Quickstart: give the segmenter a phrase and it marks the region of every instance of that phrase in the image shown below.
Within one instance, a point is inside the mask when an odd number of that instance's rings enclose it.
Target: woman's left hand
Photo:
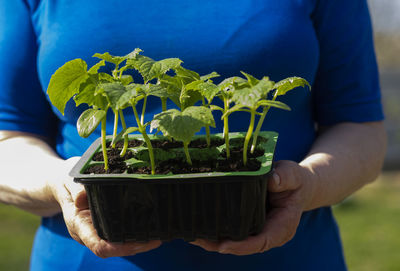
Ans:
[[[303,211],[309,209],[314,194],[315,186],[315,176],[309,168],[300,165],[296,162],[283,160],[275,163],[274,172],[268,181],[268,198],[269,200],[268,211],[266,215],[266,222],[261,233],[255,236],[251,236],[242,241],[233,241],[229,240],[217,242],[202,239],[198,239],[191,243],[201,247],[208,251],[213,251],[225,254],[243,255],[247,255],[264,252],[272,248],[281,246],[291,240],[295,234]]]

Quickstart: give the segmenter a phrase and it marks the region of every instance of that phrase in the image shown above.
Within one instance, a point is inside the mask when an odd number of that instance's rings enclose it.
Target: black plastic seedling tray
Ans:
[[[257,148],[264,149],[264,154],[256,159],[262,163],[259,171],[235,172],[215,172],[209,173],[154,175],[120,173],[122,174],[84,174],[87,167],[99,163],[92,160],[93,155],[101,150],[100,139],[96,140],[88,149],[70,173],[75,182],[82,183],[85,187],[87,194],[93,222],[100,238],[113,242],[160,240],[166,241],[181,238],[187,241],[191,241],[200,238],[215,240],[229,239],[234,240],[243,240],[248,236],[260,233],[265,221],[267,189],[267,176],[271,171],[274,152],[278,134],[274,132],[260,132]],[[231,142],[244,136],[244,133],[230,133]],[[141,139],[141,135],[133,135],[129,138]],[[223,138],[223,134],[217,134],[212,137]],[[159,139],[164,137],[154,136],[150,139]],[[224,144],[218,148],[223,151]],[[203,137],[198,135],[194,139]],[[135,152],[135,147],[130,150]]]

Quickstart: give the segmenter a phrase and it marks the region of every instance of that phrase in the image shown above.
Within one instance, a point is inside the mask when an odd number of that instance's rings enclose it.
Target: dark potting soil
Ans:
[[[248,161],[246,166],[243,165],[242,154],[243,147],[233,147],[230,151],[230,158],[226,160],[226,151],[221,152],[221,159],[216,158],[211,160],[197,160],[192,156],[192,165],[189,165],[185,160],[173,159],[159,163],[155,169],[156,174],[166,174],[170,173],[175,174],[196,173],[219,172],[258,171],[262,163],[254,158],[264,155],[263,149],[255,149],[254,153],[248,152]],[[105,172],[103,163],[90,166],[85,170],[84,174],[115,174],[122,173],[126,171],[130,174],[151,174],[151,166],[135,167],[127,167],[124,161],[134,157],[134,155],[129,149],[124,157],[120,157],[121,148],[123,145],[123,141],[116,143],[116,148],[107,150],[109,165],[109,169]],[[182,147],[182,143],[177,141],[159,140],[152,140],[153,147],[159,147],[167,149],[172,148]],[[190,147],[203,148],[207,148],[206,140],[198,139],[191,142]],[[92,161],[104,161],[102,152],[100,151],[93,156]],[[130,147],[137,147],[144,143],[139,140],[132,140],[128,143]],[[210,146],[219,146],[224,143],[224,139],[213,139]]]
[[[165,149],[176,148],[181,148],[183,147],[183,143],[179,141],[171,140],[172,141],[166,140],[151,140],[152,146],[155,148],[161,148]],[[205,139],[196,139],[192,141],[191,141],[189,145],[189,148],[208,148],[207,143]],[[220,146],[224,144],[224,140],[219,138],[212,138],[210,141],[210,147],[216,147]]]
[[[121,149],[116,148],[112,148],[107,150],[107,154],[109,162],[110,163],[115,163],[122,162],[133,157],[133,153],[129,150],[128,149],[124,157],[120,157]],[[101,151],[96,153],[95,153],[92,159],[94,161],[104,161],[103,154]]]
[[[106,171],[103,164],[99,164],[93,165],[87,168],[84,173],[87,174],[92,174],[90,173],[99,174],[119,174],[125,172],[126,168],[127,168],[125,163],[109,163],[109,169]]]
[[[217,172],[255,171],[260,169],[261,162],[255,159],[249,159],[245,167],[242,160],[236,160],[231,158],[231,159],[200,161],[196,160],[192,161],[192,166],[185,161],[181,160],[171,160],[163,162],[156,166],[155,171],[156,174],[166,174],[170,173],[177,174],[198,173]],[[127,172],[131,174],[151,174],[151,169],[148,165],[144,167],[137,167],[135,168],[129,167]]]
[[[130,139],[128,142],[128,147],[130,148],[134,148],[143,145],[144,143],[143,141],[135,139]],[[124,142],[123,140],[119,140],[115,145],[116,148],[121,149],[123,148]],[[108,149],[110,146],[111,142],[109,142],[106,145]]]
[[[231,148],[230,151],[230,158],[234,159],[235,160],[242,159],[243,155],[243,147],[239,147],[241,148]],[[247,156],[249,158],[256,158],[263,155],[264,154],[264,150],[260,149],[255,149],[253,153],[251,153],[249,149]],[[226,152],[224,149],[222,152],[222,156],[225,157],[226,157]]]

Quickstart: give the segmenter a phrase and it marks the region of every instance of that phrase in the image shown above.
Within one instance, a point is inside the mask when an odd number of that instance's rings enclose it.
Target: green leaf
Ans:
[[[134,58],[140,53],[144,51],[139,48],[135,48],[134,50],[125,56],[125,57],[129,59],[132,58]]]
[[[115,64],[117,66],[123,62],[126,58],[126,57],[119,56],[115,56],[111,55],[107,52],[102,54],[97,53],[92,56],[106,61]]]
[[[274,85],[274,89],[277,89],[277,95],[279,96],[284,95],[289,91],[295,88],[299,87],[303,87],[308,86],[311,91],[311,87],[309,83],[304,79],[300,77],[289,77],[278,82]]]
[[[167,88],[162,86],[163,85],[149,85],[147,92],[147,95],[150,95],[155,96],[161,98],[168,98],[170,95]]]
[[[180,106],[181,110],[188,107],[195,105],[196,103],[202,99],[202,96],[200,92],[193,90],[188,90],[185,88],[183,88],[180,94],[179,99]]]
[[[200,78],[199,74],[195,72],[188,69],[181,67],[183,66],[177,66],[179,67],[175,68],[175,72],[178,77],[180,77],[185,85],[191,82],[195,81],[200,80]]]
[[[115,82],[113,83],[103,83],[98,86],[98,89],[102,89],[104,92],[104,94],[107,98],[112,109],[117,110],[122,109],[118,107],[118,102],[122,95],[126,93],[127,90],[123,84],[119,82]]]
[[[197,80],[185,85],[185,89],[188,90],[196,90],[200,92],[202,96],[203,96],[207,99],[208,103],[211,103],[213,99],[220,90],[218,86],[217,86],[211,82],[207,81],[208,82],[204,82],[200,80]]]
[[[97,81],[100,82],[115,82],[115,81],[114,77],[113,77],[107,73],[105,73],[101,72],[103,73],[98,73],[97,76]]]
[[[273,82],[263,78],[263,79],[258,82],[254,87],[240,89],[236,89],[233,94],[232,99],[236,104],[241,104],[250,108],[254,107],[259,100],[267,96],[268,92],[272,90],[274,85]]]
[[[260,80],[257,79],[251,75],[246,73],[242,71],[240,72],[246,77],[248,82],[251,87],[253,87],[258,84]]]
[[[127,166],[137,167],[141,167],[149,165],[148,164],[148,162],[141,160],[139,160],[135,158],[131,158],[127,160],[125,160],[125,162]]]
[[[204,75],[200,77],[200,80],[205,81],[206,81],[212,78],[219,77],[220,75],[216,72],[215,71],[209,74],[205,75]]]
[[[88,73],[91,74],[96,74],[98,72],[99,68],[102,68],[100,67],[105,66],[105,62],[106,61],[102,60],[101,61],[97,63],[89,69]]]
[[[76,59],[66,63],[55,72],[52,76],[47,90],[51,102],[63,115],[65,108],[66,104],[73,96],[79,92],[80,85],[85,82],[89,77],[87,70],[87,66],[86,62],[81,59]]]
[[[224,79],[220,84],[219,82],[218,86],[219,88],[224,91],[225,90],[233,90],[238,89],[243,87],[241,86],[248,86],[248,82],[244,79],[240,77],[232,77]]]
[[[131,84],[127,86],[126,87],[126,92],[121,95],[117,102],[116,107],[120,109],[122,109],[130,105],[130,102],[136,103],[136,98],[141,95],[140,94],[138,90],[139,90],[141,86],[136,84]]]
[[[202,127],[207,126],[215,127],[215,123],[210,109],[203,106],[192,106],[187,108],[182,112],[175,109],[171,109],[156,115],[151,123],[151,130],[156,129],[161,130],[164,135],[173,137],[175,140],[182,141],[188,143],[197,131],[198,132]]]
[[[86,138],[87,137],[95,130],[102,120],[106,115],[106,112],[103,110],[92,109],[88,109],[82,113],[79,118],[77,122],[77,126],[78,134],[82,137]]]
[[[162,87],[166,88],[169,96],[168,98],[172,100],[180,109],[182,106],[180,102],[180,95],[182,87],[182,82],[178,77],[174,76],[174,77],[164,74],[159,78],[159,82]]]
[[[257,102],[257,109],[260,106],[267,106],[274,107],[286,110],[291,110],[291,108],[287,105],[284,103],[278,101],[266,100],[261,100]]]
[[[131,83],[132,81],[133,83],[133,79],[131,75],[122,75],[120,81],[121,79],[121,83],[124,85],[127,85]]]
[[[140,55],[137,54],[135,57],[129,58],[127,60],[127,65],[133,66],[136,70],[137,69],[144,79],[145,83],[166,73],[168,70],[177,68],[183,62],[177,58],[169,58],[158,61],[156,61],[146,56]]]

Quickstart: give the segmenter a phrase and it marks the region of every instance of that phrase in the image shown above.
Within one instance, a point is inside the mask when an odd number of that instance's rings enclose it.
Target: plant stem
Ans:
[[[229,158],[230,158],[230,154],[229,137],[229,127],[228,118],[226,115],[224,118],[224,128],[223,130],[225,142],[226,148],[226,157]],[[228,111],[229,110],[229,106],[228,99],[224,98],[224,113]]]
[[[205,127],[206,133],[206,138],[207,146],[210,147],[210,126],[206,125]]]
[[[246,167],[247,164],[247,154],[248,144],[250,140],[254,129],[255,117],[256,110],[254,109],[251,110],[251,115],[249,127],[245,138],[243,150],[243,162]]]
[[[262,127],[262,125],[266,116],[268,112],[271,107],[269,106],[266,107],[265,108],[264,106],[262,115],[260,118],[257,124],[257,126],[254,132],[253,139],[250,152],[253,153],[255,149],[257,141],[258,135]],[[277,96],[278,91],[276,90],[273,98],[272,101],[276,101],[275,100]]]
[[[167,110],[167,98],[165,97],[161,97],[162,111],[163,112]]]
[[[135,117],[139,130],[143,137],[146,143],[147,149],[148,147],[150,161],[151,165],[151,174],[154,175],[155,173],[155,167],[154,152],[151,143],[150,139],[147,134],[146,131],[145,127],[141,124],[138,113],[134,104],[132,104],[132,106]]]
[[[128,135],[125,135],[124,138],[124,143],[123,148],[120,154],[121,157],[125,156],[128,146]],[[120,117],[121,119],[122,127],[125,131],[126,128],[126,124],[122,110],[119,110]]]
[[[106,147],[106,117],[104,117],[101,124],[101,131],[102,145],[102,149],[104,161],[104,169],[107,171],[109,167],[108,166],[107,145]]]
[[[115,139],[117,135],[118,123],[118,119],[119,115],[117,110],[115,111],[114,112],[114,124],[113,135],[112,140],[114,143],[112,144],[112,148],[115,148],[115,143],[116,145]]]
[[[187,159],[188,164],[192,165],[192,163],[188,148],[188,146],[190,142],[184,142],[184,150],[186,157],[186,161]]]
[[[141,125],[145,124],[144,123],[144,117],[146,108],[147,100],[147,96],[145,96],[143,101],[142,112],[140,122]]]

